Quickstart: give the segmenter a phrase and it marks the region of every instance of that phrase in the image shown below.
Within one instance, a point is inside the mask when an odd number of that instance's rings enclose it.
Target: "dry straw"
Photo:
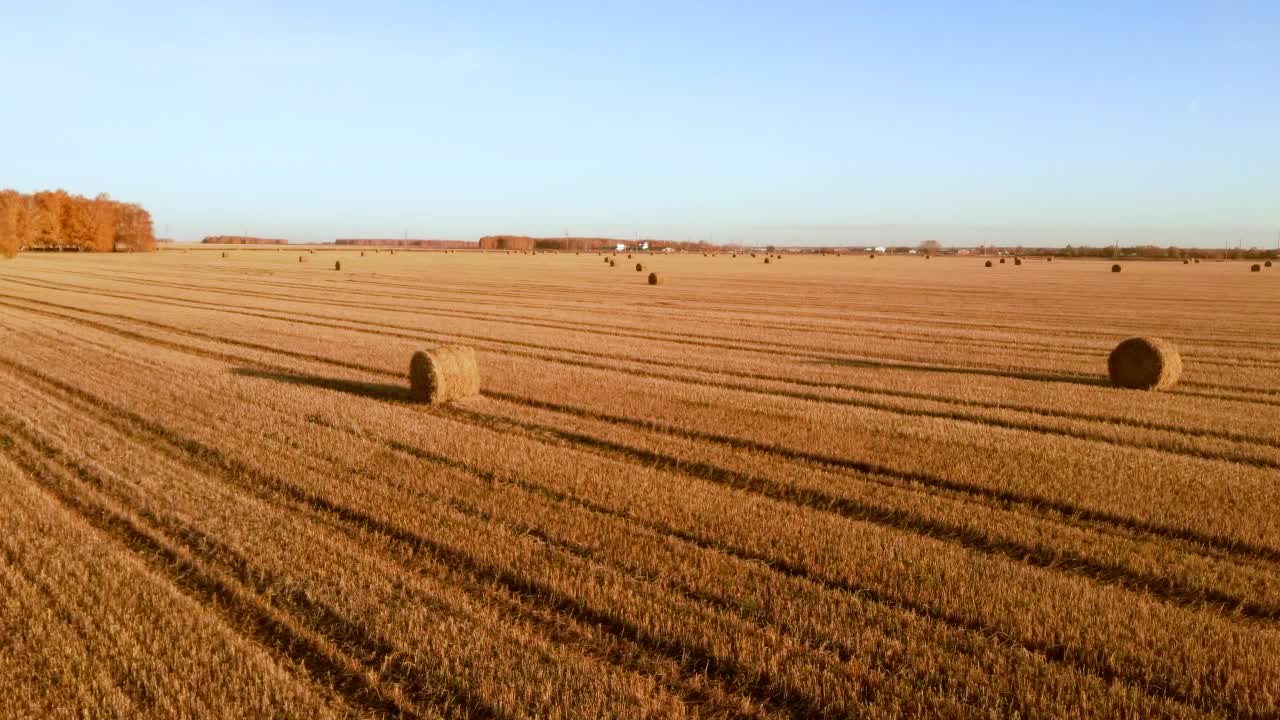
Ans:
[[[1176,348],[1166,340],[1153,337],[1131,337],[1121,342],[1111,353],[1108,359],[1108,369],[1111,382],[1118,387],[1134,389],[1159,390],[1170,388],[1176,384],[1182,372],[1182,360]]]
[[[655,272],[651,272],[648,276],[648,285],[658,285],[662,283],[662,278]]]
[[[443,403],[476,395],[480,393],[480,379],[474,351],[471,347],[456,345],[414,352],[410,364],[410,394],[415,401],[429,403]]]

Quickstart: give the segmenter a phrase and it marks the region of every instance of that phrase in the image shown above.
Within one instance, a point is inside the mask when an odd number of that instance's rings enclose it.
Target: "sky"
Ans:
[[[140,203],[152,212],[158,234],[188,241],[214,234],[247,234],[316,242],[342,237],[476,238],[484,234],[597,235],[805,245],[919,242],[1043,245],[1131,243],[1275,247],[1280,240],[1280,2],[753,2],[534,3],[330,2],[0,2],[0,185],[27,192],[52,188]]]

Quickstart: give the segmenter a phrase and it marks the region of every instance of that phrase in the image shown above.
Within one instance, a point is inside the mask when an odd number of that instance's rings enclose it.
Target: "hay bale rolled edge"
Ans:
[[[1179,380],[1182,369],[1181,355],[1173,344],[1160,338],[1150,337],[1131,337],[1118,344],[1108,357],[1108,372],[1112,385],[1132,389],[1159,390],[1170,388]]]
[[[414,352],[410,362],[410,395],[415,401],[427,403],[442,403],[477,395],[480,391],[480,379],[474,351],[470,346],[453,345]]]

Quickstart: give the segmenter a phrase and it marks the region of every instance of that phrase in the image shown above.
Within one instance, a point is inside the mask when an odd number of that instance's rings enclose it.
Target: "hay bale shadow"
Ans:
[[[250,367],[233,368],[232,373],[239,376],[270,380],[295,385],[321,388],[378,400],[405,403],[413,403],[408,383],[398,384],[372,382],[288,372],[282,372]]]

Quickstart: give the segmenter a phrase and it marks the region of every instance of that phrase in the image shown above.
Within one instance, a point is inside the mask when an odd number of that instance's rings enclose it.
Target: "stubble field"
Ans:
[[[795,717],[1277,717],[1280,707],[1280,267],[1250,274],[1247,263],[1129,263],[1116,275],[1105,262],[1032,260],[983,268],[981,259],[902,257],[618,257],[614,268],[593,253],[552,255],[331,251],[202,249],[139,255],[27,254],[0,265],[0,683],[0,717],[490,717],[494,718]],[[456,343],[476,348],[484,394],[442,408],[409,403],[405,374],[414,349]],[[1161,394],[1113,389],[1104,383],[1108,350],[1130,334],[1165,336],[1181,348],[1186,368],[1179,387]]]

